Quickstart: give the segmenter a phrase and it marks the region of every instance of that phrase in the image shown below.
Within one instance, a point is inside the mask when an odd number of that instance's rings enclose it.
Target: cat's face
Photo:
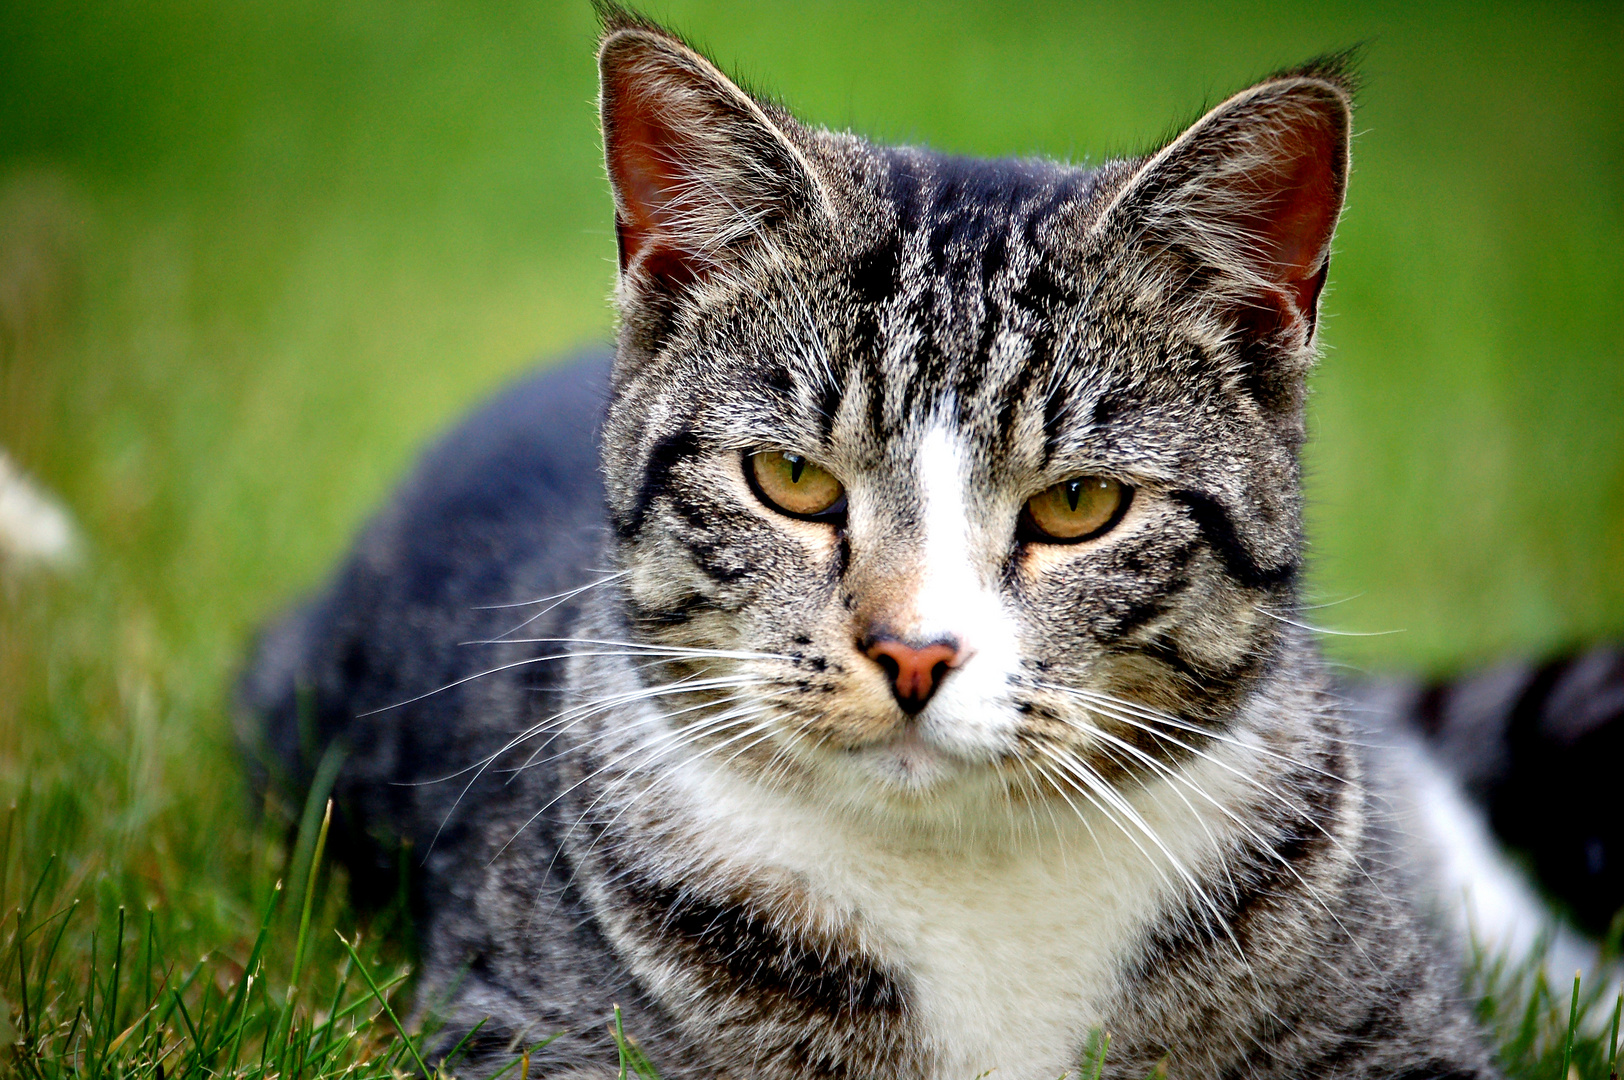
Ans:
[[[631,635],[646,645],[695,650],[646,669],[681,744],[765,777],[894,802],[927,801],[950,790],[1078,789],[1164,768],[1207,727],[1223,725],[1276,653],[1301,552],[1296,452],[1301,436],[1301,378],[1311,356],[1314,311],[1345,173],[1346,93],[1324,72],[1280,79],[1227,102],[1154,160],[1085,170],[1047,164],[970,162],[810,131],[755,104],[682,44],[634,26],[609,34],[603,54],[605,127],[622,244],[622,339],[604,457]]]

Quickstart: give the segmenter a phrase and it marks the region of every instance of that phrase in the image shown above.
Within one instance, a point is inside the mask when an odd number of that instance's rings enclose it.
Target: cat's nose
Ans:
[[[915,646],[895,637],[880,635],[871,635],[863,641],[863,651],[885,671],[891,681],[893,693],[900,707],[911,716],[924,708],[950,670],[960,664],[963,658],[960,644],[955,639],[947,638],[921,646]]]

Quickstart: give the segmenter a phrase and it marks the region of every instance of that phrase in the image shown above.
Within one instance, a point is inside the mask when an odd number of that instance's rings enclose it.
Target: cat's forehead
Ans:
[[[990,161],[950,157],[910,148],[868,148],[856,171],[859,191],[846,207],[848,230],[835,255],[802,262],[807,279],[782,281],[777,290],[799,309],[808,295],[819,301],[790,319],[764,314],[803,342],[757,359],[782,370],[787,381],[815,383],[836,375],[827,393],[797,396],[821,413],[822,434],[875,438],[892,454],[907,450],[928,431],[946,425],[992,450],[1050,457],[1068,429],[1150,406],[1173,409],[1197,396],[1189,371],[1173,371],[1188,343],[1169,344],[1181,328],[1147,323],[1121,304],[1121,285],[1088,249],[1086,223],[1120,178],[1111,168],[1091,170],[1042,161]]]
[[[1090,249],[1087,224],[1121,180],[1120,168],[1085,169],[1047,161],[987,161],[864,144],[843,156],[837,230],[785,258],[778,252],[721,293],[721,303],[696,310],[673,348],[684,375],[656,377],[650,390],[699,428],[729,442],[777,443],[804,452],[830,452],[864,465],[913,457],[930,430],[949,428],[983,466],[1009,465],[1024,473],[1043,469],[1067,450],[1130,430],[1143,449],[1180,442],[1213,396],[1215,365],[1194,354],[1186,329],[1134,307],[1132,284]],[[1151,413],[1154,426],[1136,422]]]

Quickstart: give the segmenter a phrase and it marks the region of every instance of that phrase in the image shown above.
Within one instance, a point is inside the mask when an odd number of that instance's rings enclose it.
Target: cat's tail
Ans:
[[[1615,937],[1624,930],[1624,645],[1614,643],[1568,652],[1542,662],[1515,662],[1440,680],[1388,680],[1352,686],[1348,691],[1362,712],[1413,748],[1417,814],[1439,853],[1444,889],[1467,894],[1476,932],[1511,946],[1528,943],[1549,919],[1549,903],[1592,939]],[[1515,856],[1506,860],[1500,844]]]

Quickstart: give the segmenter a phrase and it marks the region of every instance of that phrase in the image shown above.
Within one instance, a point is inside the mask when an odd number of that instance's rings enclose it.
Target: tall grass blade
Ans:
[[[330,797],[326,803],[307,877],[290,981],[290,995],[297,992],[297,987],[305,958],[308,932],[316,884],[330,828],[334,801]]]
[[[118,927],[115,943],[114,959],[108,990],[104,996],[106,1011],[106,1033],[100,1057],[104,1063],[110,1051],[117,1025],[117,1008],[122,967],[122,951],[124,942],[126,910],[121,904],[118,910]]]
[[[614,1036],[619,1056],[619,1068],[617,1080],[627,1080],[628,1072],[628,1058],[623,1028],[621,1009],[617,1003],[613,1007],[613,1021],[612,1032]]]
[[[1576,971],[1573,984],[1568,1023],[1564,1043],[1560,1080],[1568,1080],[1572,1063],[1574,1041],[1578,1025],[1581,973]]]
[[[1610,1080],[1618,1080],[1619,1050],[1618,1041],[1621,1013],[1624,1013],[1624,993],[1620,993],[1616,1001],[1611,1020],[1611,1030],[1608,1055],[1608,1064]]]
[[[32,1025],[29,1008],[28,974],[23,927],[25,917],[23,911],[19,908],[16,914],[17,927],[16,938],[16,945],[21,1004],[22,1036],[25,1047],[32,1040]]]
[[[343,945],[357,969],[401,1037],[423,1076],[427,1077],[435,1075],[426,1065],[405,1027],[400,1023],[391,1006],[350,942],[335,930],[335,934]]]

